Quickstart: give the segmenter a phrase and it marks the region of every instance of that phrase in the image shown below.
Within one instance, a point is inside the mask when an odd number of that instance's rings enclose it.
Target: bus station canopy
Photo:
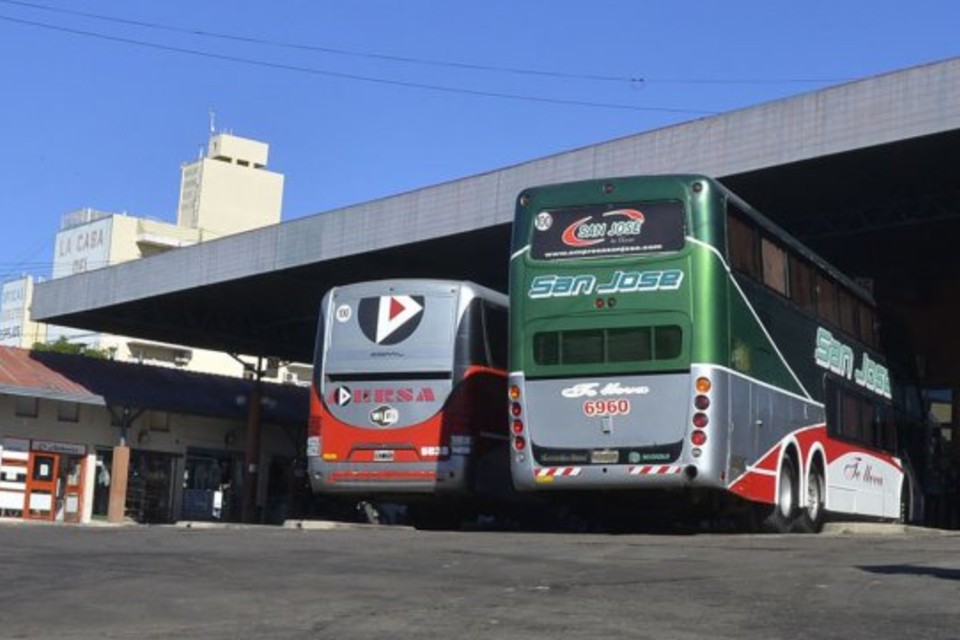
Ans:
[[[960,265],[953,248],[960,226],[960,57],[862,80],[606,142],[402,194],[331,211],[113,266],[43,283],[37,286],[33,306],[34,320],[188,346],[310,362],[320,301],[326,290],[338,284],[389,277],[426,277],[468,279],[504,292],[508,273],[510,224],[517,194],[527,186],[597,177],[659,173],[702,173],[713,176],[850,275],[898,290],[896,294],[956,278]]]

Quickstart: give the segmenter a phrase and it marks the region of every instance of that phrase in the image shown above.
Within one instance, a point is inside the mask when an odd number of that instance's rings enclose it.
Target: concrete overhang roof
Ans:
[[[41,283],[34,294],[33,317],[46,322],[185,345],[309,362],[321,296],[330,286],[374,278],[397,277],[465,278],[505,291],[507,276],[510,221],[518,191],[532,185],[607,176],[656,173],[693,172],[716,176],[752,204],[835,261],[843,262],[843,250],[858,227],[899,228],[902,235],[878,237],[877,242],[902,242],[918,220],[944,221],[943,202],[957,202],[960,144],[960,58],[955,58],[606,142],[402,194],[331,211],[74,276]],[[918,260],[931,252],[917,251]]]

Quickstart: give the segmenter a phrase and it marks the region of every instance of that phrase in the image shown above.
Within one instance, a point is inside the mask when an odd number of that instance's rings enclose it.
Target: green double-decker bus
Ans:
[[[698,174],[602,179],[530,188],[518,195],[510,268],[510,352],[511,474],[518,490],[552,492],[571,503],[622,510],[634,506],[698,506],[712,513],[750,514],[777,531],[819,530],[828,514],[846,514],[881,519],[900,519],[909,492],[903,465],[897,455],[890,375],[878,351],[875,305],[869,292],[825,262],[715,180]]]

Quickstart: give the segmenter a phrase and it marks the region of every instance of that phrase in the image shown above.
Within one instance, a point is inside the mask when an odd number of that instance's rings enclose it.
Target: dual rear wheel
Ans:
[[[764,530],[776,533],[788,533],[796,531],[807,533],[817,533],[822,529],[825,513],[825,481],[822,466],[818,460],[811,465],[807,478],[805,494],[801,500],[799,473],[792,457],[786,456],[781,462],[777,485],[776,501],[773,506],[766,505],[764,509],[766,513],[762,523]]]

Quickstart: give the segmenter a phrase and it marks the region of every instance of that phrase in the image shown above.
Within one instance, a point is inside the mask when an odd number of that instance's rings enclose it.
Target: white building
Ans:
[[[180,197],[177,221],[178,226],[191,229],[200,229],[209,234],[226,235],[279,223],[281,212],[284,175],[266,170],[269,148],[268,144],[227,134],[218,134],[210,138],[206,157],[182,167]]]
[[[176,224],[86,208],[65,214],[55,240],[52,278],[56,279],[156,254],[218,237],[278,223],[281,215],[284,176],[267,169],[269,145],[227,133],[210,136],[206,156],[182,166],[180,197]],[[178,367],[199,372],[238,376],[244,375],[245,365],[229,354],[62,327],[46,327],[32,322],[28,311],[32,300],[33,278],[28,276],[3,285],[0,306],[0,345],[29,348],[36,342],[55,342],[62,337],[73,343],[108,352],[116,360]],[[282,368],[270,367],[266,376],[290,382],[309,380],[309,366],[288,365]]]
[[[46,325],[31,321],[29,310],[33,295],[34,279],[31,275],[22,278],[4,283],[0,289],[0,346],[28,348],[36,342],[44,342],[46,338]]]

